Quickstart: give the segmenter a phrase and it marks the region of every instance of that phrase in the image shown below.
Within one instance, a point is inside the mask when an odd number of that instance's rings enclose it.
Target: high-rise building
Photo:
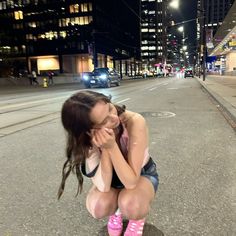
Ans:
[[[120,71],[127,72],[131,66],[132,69],[133,58],[139,59],[140,49],[140,17],[138,17],[140,12],[140,0],[131,1],[87,0],[23,0],[13,1],[5,0],[0,2],[0,54],[3,60],[14,61],[21,67],[25,63],[28,71],[35,70],[39,73],[49,70],[61,72],[78,73],[87,71],[91,71],[94,67],[119,67]]]
[[[163,52],[163,0],[141,0],[141,55],[143,66],[146,70],[147,69],[153,68],[155,64],[162,62]]]
[[[214,35],[219,27],[222,23],[229,10],[234,2],[234,0],[198,0],[198,9],[202,10],[197,12],[199,13],[198,14],[199,18],[203,18],[203,15],[205,18],[205,25],[207,28],[212,30],[213,35]],[[204,15],[202,11],[204,11]]]

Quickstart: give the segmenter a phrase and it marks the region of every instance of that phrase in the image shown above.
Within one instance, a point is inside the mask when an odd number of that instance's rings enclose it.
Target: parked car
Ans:
[[[86,88],[91,88],[92,86],[96,86],[108,88],[111,87],[112,84],[114,84],[117,86],[121,85],[120,84],[120,76],[118,72],[116,72],[116,70],[108,68],[95,68],[92,73],[88,73],[83,76],[83,81]]]
[[[185,70],[184,74],[184,78],[189,77],[193,77],[193,71],[191,70]]]

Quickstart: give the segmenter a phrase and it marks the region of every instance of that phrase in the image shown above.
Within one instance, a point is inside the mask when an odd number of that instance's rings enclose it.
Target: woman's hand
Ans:
[[[102,148],[108,149],[113,147],[115,144],[116,143],[115,136],[113,129],[103,128],[99,129],[94,129],[91,131],[92,137],[92,141],[97,147]]]

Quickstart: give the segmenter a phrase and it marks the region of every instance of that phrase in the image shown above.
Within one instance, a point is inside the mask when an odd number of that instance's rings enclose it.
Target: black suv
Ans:
[[[189,77],[195,77],[193,75],[193,71],[191,70],[185,70],[184,77],[184,78]]]
[[[90,88],[93,86],[97,86],[107,88],[111,87],[111,84],[114,84],[118,86],[120,85],[120,76],[114,69],[106,68],[97,68],[93,70],[93,72],[89,74],[85,74],[83,77],[83,81],[86,88]]]

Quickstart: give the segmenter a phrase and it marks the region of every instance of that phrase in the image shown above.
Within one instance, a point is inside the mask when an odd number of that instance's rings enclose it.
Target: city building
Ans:
[[[208,51],[212,49],[214,47],[213,42],[213,38],[215,35],[218,29],[222,24],[224,19],[231,7],[234,2],[234,0],[222,0],[218,1],[206,0],[198,0],[197,8],[198,10],[197,31],[198,49],[199,53],[198,54],[198,62],[199,72],[201,67],[205,68],[206,62],[211,59],[207,57],[208,53]]]
[[[222,23],[215,34],[213,40],[213,45],[214,45],[213,49],[209,50],[209,56],[216,58],[216,59],[213,63],[209,64],[210,69],[212,73],[216,73],[225,75],[229,75],[236,76],[236,1],[235,1]]]
[[[140,60],[140,1],[136,0],[132,1],[86,0],[21,0],[15,1],[5,0],[0,2],[0,53],[2,67],[10,65],[18,69],[24,69],[28,71],[36,70],[38,74],[42,74],[50,70],[56,73],[80,73],[91,71],[95,67],[114,67],[125,74],[139,70],[140,64],[135,63]]]
[[[205,19],[205,23],[208,29],[212,29],[213,33],[214,36],[216,32],[218,28],[219,28],[228,12],[232,5],[234,1],[235,0],[222,0],[214,1],[210,0],[206,0],[204,1]]]
[[[143,69],[146,70],[153,70],[155,65],[163,62],[163,45],[166,40],[163,41],[163,0],[141,0],[141,54]]]

